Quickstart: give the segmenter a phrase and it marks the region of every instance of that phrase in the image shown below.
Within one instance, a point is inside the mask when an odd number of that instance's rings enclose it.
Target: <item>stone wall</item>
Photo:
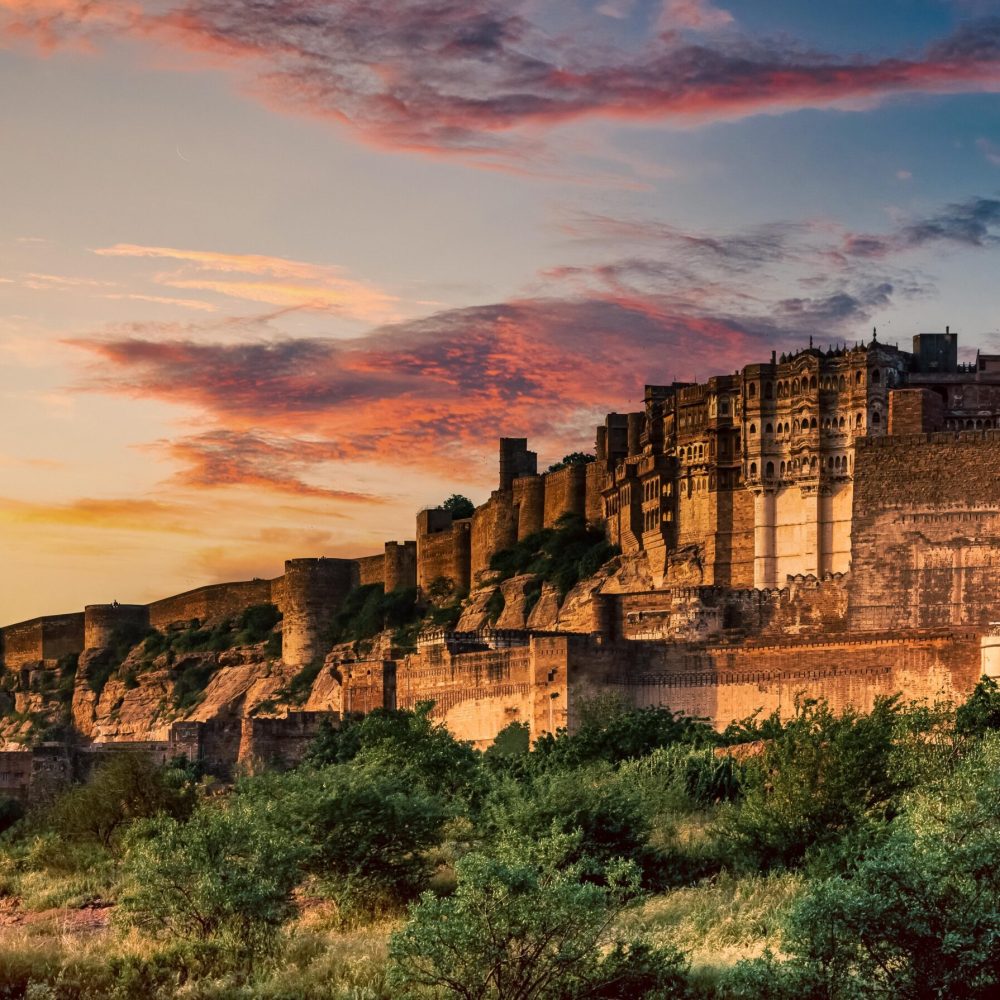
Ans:
[[[356,586],[364,586],[374,584],[380,584],[385,585],[385,552],[355,559],[356,569]]]
[[[420,511],[417,521],[416,557],[417,561],[417,586],[424,590],[437,579],[449,579],[457,590],[468,590],[471,582],[471,542],[473,518],[452,520],[449,512],[441,508]]]
[[[574,514],[583,517],[586,512],[586,465],[572,464],[553,472],[544,474],[544,506],[543,523],[544,527],[552,527],[564,514]]]
[[[516,513],[516,540],[521,540],[542,530],[545,522],[545,502],[546,478],[541,476],[516,478],[513,485],[513,502]]]
[[[149,605],[149,622],[152,627],[162,630],[171,626],[197,620],[203,625],[238,615],[249,607],[272,601],[272,580],[254,580],[210,585],[157,601]]]
[[[490,560],[494,553],[513,545],[518,539],[518,518],[515,497],[523,496],[523,490],[519,490],[519,485],[533,480],[517,479],[513,491],[494,491],[486,503],[477,508],[471,520],[470,547],[470,576],[473,583],[477,582],[481,574],[489,568]],[[449,555],[445,552],[444,557],[448,559]],[[428,581],[434,576],[427,576]]]
[[[898,436],[861,441],[856,448],[852,583],[849,619],[853,630],[905,629],[951,625],[982,625],[997,618],[1000,611],[1000,430]]]
[[[943,429],[945,418],[945,402],[940,394],[927,388],[895,389],[889,395],[888,430],[889,435],[905,435],[935,432]]]
[[[396,541],[389,541],[385,542],[384,559],[384,583],[386,592],[416,588],[417,582],[417,575],[416,542],[411,540],[400,543]]]
[[[873,636],[832,641],[786,642],[753,646],[713,646],[679,643],[600,644],[580,636],[568,648],[570,684],[582,693],[570,693],[571,703],[587,694],[618,692],[633,707],[664,707],[711,720],[718,729],[761,710],[765,715],[777,710],[785,718],[794,711],[797,697],[825,697],[834,710],[870,710],[877,696],[901,693],[908,699],[965,699],[979,678],[981,669],[980,636],[971,629],[900,636]]]
[[[47,616],[7,626],[0,630],[0,661],[8,670],[15,670],[27,664],[43,661],[56,661],[64,656],[81,652],[84,647],[84,613],[76,613],[67,615]]]

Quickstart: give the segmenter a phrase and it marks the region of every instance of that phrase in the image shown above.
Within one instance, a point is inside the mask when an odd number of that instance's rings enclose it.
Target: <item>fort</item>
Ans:
[[[296,758],[323,718],[432,701],[434,713],[460,737],[485,747],[510,722],[526,722],[533,737],[578,723],[581,704],[611,693],[630,706],[661,706],[708,718],[718,727],[758,711],[788,713],[800,696],[826,697],[834,708],[869,708],[879,694],[919,699],[964,698],[983,673],[1000,677],[1000,357],[981,354],[961,365],[954,332],[914,335],[911,352],[873,340],[850,348],[809,348],[701,382],[646,386],[641,410],[609,414],[596,431],[593,456],[542,472],[525,438],[500,439],[498,488],[466,519],[441,508],[418,512],[414,540],[386,542],[383,552],[359,559],[291,559],[282,577],[208,586],[146,605],[90,605],[81,612],[23,622],[0,629],[0,658],[7,673],[53,670],[65,657],[108,646],[125,626],[166,630],[194,621],[203,626],[268,602],[282,613],[282,663],[289,671],[315,669],[315,686],[304,711],[285,704],[272,718],[176,719],[153,740],[82,739],[72,748],[77,760],[129,746],[162,756],[182,752],[206,760],[223,776],[256,761]],[[391,591],[468,595],[457,630],[425,630],[409,652],[379,644],[374,651],[331,651],[327,626],[352,590],[372,583]],[[569,514],[602,531],[621,554],[563,596],[547,585],[530,608],[523,579],[499,581],[490,563],[497,554],[562,522]],[[41,746],[0,754],[0,788],[25,788],[56,767],[57,750]],[[499,622],[484,610],[499,587],[505,600]]]

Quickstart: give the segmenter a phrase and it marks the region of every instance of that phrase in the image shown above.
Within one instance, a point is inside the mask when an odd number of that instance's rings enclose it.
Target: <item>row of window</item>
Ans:
[[[787,475],[803,474],[807,472],[814,474],[820,469],[820,463],[816,455],[809,458],[794,459],[787,462],[781,461],[778,467],[780,477]],[[828,456],[826,463],[827,471],[836,474],[847,474],[853,467],[853,459],[846,456]],[[775,474],[775,463],[769,460],[764,467],[764,479],[773,479]],[[758,474],[758,467],[756,462],[751,462],[749,466],[749,475],[751,479],[756,479]]]
[[[816,375],[777,382],[777,398],[781,399],[810,390],[820,389],[834,391],[845,391],[848,383],[846,375],[824,377],[818,380]],[[763,386],[762,399],[773,399],[774,390],[771,382],[765,382]],[[881,371],[876,368],[871,370],[870,377],[871,384],[879,384],[881,380]],[[748,395],[752,400],[757,394],[757,385],[751,381],[748,386]],[[863,371],[859,369],[854,372],[854,381],[857,386],[863,383]]]

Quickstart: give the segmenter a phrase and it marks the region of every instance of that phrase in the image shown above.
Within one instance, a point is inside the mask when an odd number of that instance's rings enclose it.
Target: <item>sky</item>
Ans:
[[[878,338],[907,347],[914,332],[957,329],[964,356],[1000,349],[1000,0],[839,0],[835,5],[782,0],[137,0],[0,0],[0,624],[114,600],[144,602],[211,582],[279,575],[286,557],[366,555],[413,535],[415,512],[458,491],[481,503],[497,483],[497,438],[527,435],[544,468],[569,451],[593,449],[593,428],[606,412],[637,409],[645,384],[706,378],[803,346]]]

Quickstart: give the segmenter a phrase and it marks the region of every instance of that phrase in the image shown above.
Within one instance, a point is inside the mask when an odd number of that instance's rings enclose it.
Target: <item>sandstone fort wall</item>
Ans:
[[[209,585],[154,602],[149,605],[149,622],[152,627],[163,630],[172,626],[198,620],[201,624],[212,623],[237,615],[251,606],[272,602],[272,580],[257,580]]]

